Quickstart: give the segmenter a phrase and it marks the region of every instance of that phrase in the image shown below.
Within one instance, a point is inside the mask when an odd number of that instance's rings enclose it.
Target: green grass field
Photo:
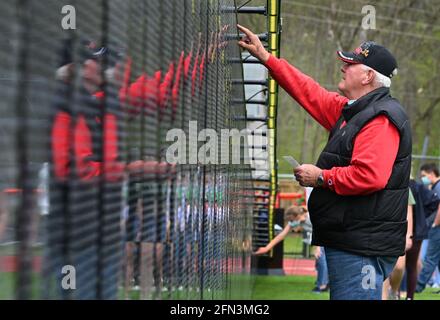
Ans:
[[[299,234],[290,233],[284,240],[284,256],[287,257],[294,258],[292,257],[297,257],[302,254],[302,249],[303,245],[302,236],[303,235]]]
[[[314,293],[310,290],[314,287],[315,277],[311,276],[256,276],[254,290],[251,299],[256,300],[329,300],[329,293]],[[13,299],[15,277],[14,273],[0,273],[0,300]],[[291,234],[285,239],[284,244],[285,258],[297,257],[291,253],[300,253],[302,249],[302,239],[300,234]],[[415,295],[416,300],[440,300],[440,294],[434,294],[438,289],[427,288],[423,293]],[[186,299],[189,297],[184,293],[179,292],[172,294],[164,294],[163,299]],[[39,274],[33,274],[33,291],[35,297],[39,297],[38,293],[39,283]],[[10,248],[0,248],[0,253],[7,255],[13,254],[14,250]],[[219,298],[225,297],[221,292],[212,293],[207,291],[206,297],[213,296]],[[139,300],[139,291],[134,291],[130,293],[130,299]],[[234,279],[233,283],[238,287],[245,288],[239,283],[239,279]],[[125,299],[124,295],[121,290],[119,299]]]
[[[257,275],[252,299],[257,300],[329,300],[329,293],[315,293],[311,292],[315,285],[314,284],[316,279],[312,276],[258,276]],[[290,233],[284,240],[284,258],[297,258],[302,251],[302,238],[301,234],[294,234]],[[415,296],[415,300],[440,300],[440,294],[434,294],[440,289],[427,288],[424,292]],[[313,250],[311,252],[313,256]]]
[[[329,300],[329,293],[314,293],[310,291],[314,288],[315,277],[311,276],[257,276],[252,299],[257,300]],[[415,299],[418,300],[440,300],[440,294],[434,294],[440,289],[427,288],[422,294],[416,294]]]
[[[251,300],[329,300],[329,293],[316,293],[310,292],[314,286],[315,277],[309,276],[256,276],[254,291]],[[0,275],[0,300],[13,299],[14,275],[10,273],[4,273]],[[435,294],[439,289],[428,288],[421,294],[416,295],[416,300],[440,300],[440,294]],[[132,292],[129,297],[136,300],[139,299],[139,292]],[[178,294],[171,297],[175,299],[187,299],[186,294],[181,297]],[[34,277],[34,289],[38,287],[35,282],[38,280]],[[122,291],[119,299],[124,299]],[[162,297],[166,299],[172,298],[169,296]],[[35,297],[39,296],[35,291]],[[206,293],[206,298],[210,295]],[[222,294],[217,297],[223,297]]]
[[[257,276],[252,299],[257,300],[329,300],[329,293],[319,293],[319,294],[311,292],[314,286],[315,277],[310,276]]]

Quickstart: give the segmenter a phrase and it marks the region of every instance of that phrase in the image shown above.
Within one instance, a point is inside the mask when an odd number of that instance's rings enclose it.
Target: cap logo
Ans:
[[[367,49],[365,49],[361,51],[360,54],[365,55],[363,56],[368,57],[369,53],[369,50]]]
[[[354,52],[356,54],[360,54],[362,50],[362,49],[363,48],[359,47],[355,49]]]

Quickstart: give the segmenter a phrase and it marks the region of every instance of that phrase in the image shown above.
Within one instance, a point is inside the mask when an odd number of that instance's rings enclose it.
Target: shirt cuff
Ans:
[[[326,188],[330,189],[330,190],[334,191],[334,180],[333,176],[331,172],[331,170],[323,170],[322,173],[324,179],[324,183],[323,187]]]
[[[278,59],[274,56],[271,53],[269,57],[269,58],[264,64],[265,67],[270,71],[276,72],[276,70],[278,67],[278,65],[279,59]]]

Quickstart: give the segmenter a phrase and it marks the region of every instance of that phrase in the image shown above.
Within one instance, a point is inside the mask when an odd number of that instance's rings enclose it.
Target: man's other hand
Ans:
[[[309,164],[305,164],[298,167],[294,170],[294,172],[296,179],[300,184],[301,186],[306,187],[317,187],[317,181],[319,176],[321,175],[322,171],[321,169],[313,165]]]

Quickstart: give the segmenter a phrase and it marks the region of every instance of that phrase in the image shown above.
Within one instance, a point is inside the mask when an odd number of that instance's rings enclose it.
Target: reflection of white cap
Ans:
[[[115,67],[109,67],[111,68],[107,68],[104,72],[105,76],[105,78],[108,83],[117,84],[116,77],[116,72]]]
[[[71,66],[71,64],[67,64],[58,68],[55,73],[55,79],[61,81],[68,81],[72,75]]]

